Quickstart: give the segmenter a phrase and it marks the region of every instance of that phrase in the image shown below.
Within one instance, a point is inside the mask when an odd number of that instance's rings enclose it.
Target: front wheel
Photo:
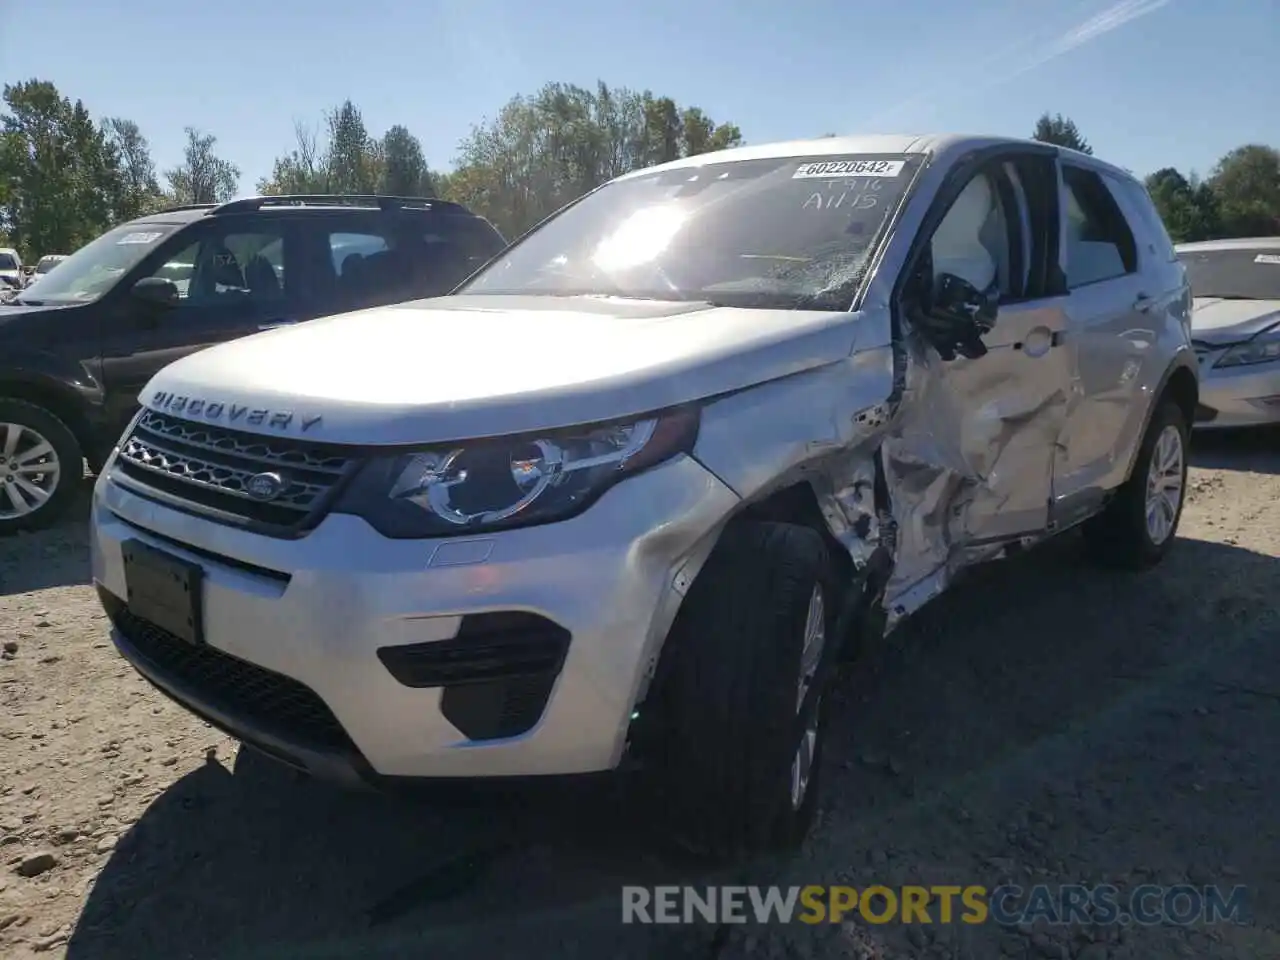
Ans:
[[[1178,405],[1165,399],[1154,414],[1141,444],[1132,475],[1103,512],[1086,523],[1082,529],[1091,558],[1105,565],[1130,569],[1146,569],[1160,562],[1174,543],[1184,504],[1188,466],[1187,456],[1189,432],[1187,419]]]
[[[782,523],[750,522],[729,526],[688,594],[666,644],[670,664],[658,693],[663,732],[655,757],[663,819],[681,848],[722,861],[797,845],[808,831],[814,813],[827,710],[824,695],[837,647],[833,640],[839,593],[823,539],[811,529]]]
[[[34,530],[49,526],[62,516],[73,498],[84,473],[83,453],[73,433],[55,414],[38,405],[14,399],[0,399],[0,536],[23,530]]]

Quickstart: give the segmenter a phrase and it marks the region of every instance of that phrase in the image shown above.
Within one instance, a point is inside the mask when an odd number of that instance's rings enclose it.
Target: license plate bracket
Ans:
[[[204,572],[201,566],[156,548],[136,538],[122,542],[127,604],[129,612],[189,643],[201,645],[204,641],[203,608],[202,601]]]

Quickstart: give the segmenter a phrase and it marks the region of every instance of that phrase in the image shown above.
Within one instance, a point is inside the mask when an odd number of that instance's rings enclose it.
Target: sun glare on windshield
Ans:
[[[605,238],[597,247],[592,259],[603,270],[621,270],[650,262],[667,248],[687,219],[687,213],[672,205],[643,208],[629,216],[615,232]]]

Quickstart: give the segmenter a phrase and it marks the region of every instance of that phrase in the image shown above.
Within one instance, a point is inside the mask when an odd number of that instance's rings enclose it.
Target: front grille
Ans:
[[[317,520],[331,493],[357,462],[346,448],[307,443],[290,438],[262,436],[146,410],[122,444],[115,466],[125,477],[196,510],[233,522],[294,530]],[[247,490],[250,479],[265,472],[278,475],[283,485],[278,494],[266,502],[253,498]]]
[[[300,682],[232,656],[207,645],[189,643],[130,613],[127,608],[119,607],[111,612],[114,624],[126,641],[155,668],[162,678],[171,678],[232,718],[240,718],[285,740],[317,748],[352,749],[351,743],[340,723],[318,695]]]

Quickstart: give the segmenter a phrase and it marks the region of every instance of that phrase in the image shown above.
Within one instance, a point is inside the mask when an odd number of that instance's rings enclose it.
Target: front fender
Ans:
[[[1151,401],[1144,412],[1139,429],[1132,442],[1128,445],[1128,456],[1123,476],[1125,483],[1131,477],[1136,464],[1139,451],[1152,419],[1158,407],[1169,394],[1174,377],[1182,370],[1190,375],[1190,381],[1195,388],[1188,404],[1192,412],[1192,418],[1188,424],[1190,426],[1194,416],[1194,410],[1199,394],[1199,364],[1193,350],[1188,346],[1182,346],[1178,348],[1151,394]],[[1187,382],[1184,377],[1181,382]]]
[[[0,352],[0,396],[23,400],[41,405],[62,419],[77,437],[91,463],[98,461],[102,439],[108,433],[102,385],[94,373],[83,365],[70,362],[48,351],[6,344]]]

